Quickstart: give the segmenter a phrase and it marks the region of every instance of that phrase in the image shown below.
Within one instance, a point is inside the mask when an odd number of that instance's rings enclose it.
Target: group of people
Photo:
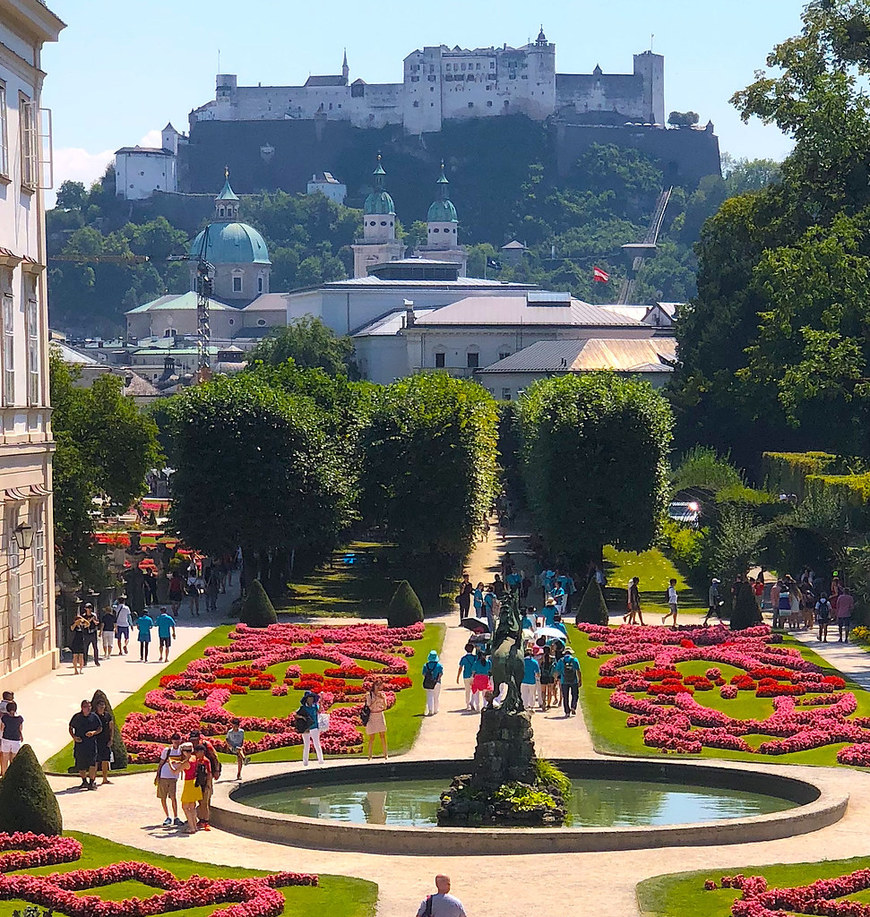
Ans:
[[[176,635],[176,623],[165,607],[160,607],[159,613],[153,616],[147,611],[135,618],[123,595],[114,605],[104,607],[99,617],[92,603],[86,602],[77,613],[70,628],[71,634],[70,646],[74,674],[82,674],[88,663],[89,650],[93,651],[94,665],[100,666],[100,643],[104,660],[111,658],[117,639],[117,656],[128,654],[131,628],[135,627],[138,637],[140,661],[148,662],[152,632],[156,627],[159,644],[159,662],[168,662],[171,644]]]
[[[185,742],[177,731],[170,738],[170,745],[161,751],[154,780],[156,791],[164,813],[163,826],[184,828],[189,835],[201,830],[210,831],[210,801],[212,796],[214,781],[220,777],[221,765],[212,743],[205,739],[199,731],[193,731]],[[244,731],[240,728],[240,719],[234,719],[226,737],[228,745],[236,751],[239,780],[244,762]],[[182,781],[180,800],[181,809],[184,819],[179,818],[178,781]]]
[[[184,600],[188,597],[191,616],[197,617],[201,615],[200,599],[205,598],[205,613],[213,613],[217,611],[218,596],[226,593],[228,587],[233,586],[233,573],[240,568],[241,560],[240,551],[233,554],[225,554],[218,558],[203,558],[193,554],[185,571],[174,570],[169,583],[169,601],[173,615],[177,616],[181,613]]]
[[[838,628],[838,642],[848,643],[855,603],[854,596],[837,575],[832,578],[829,585],[823,577],[817,576],[809,568],[805,568],[798,581],[789,575],[778,578],[770,587],[769,600],[774,627],[811,628],[815,625],[818,629],[819,642],[828,642],[828,628],[833,625]],[[751,582],[761,607],[765,605],[763,571]]]
[[[69,723],[69,733],[74,743],[74,757],[75,767],[81,779],[80,789],[97,790],[96,780],[97,770],[101,772],[101,785],[109,784],[109,770],[113,760],[112,747],[115,725],[113,717],[108,713],[105,701],[99,698],[94,706],[87,700],[81,700],[80,711],[72,717]]]

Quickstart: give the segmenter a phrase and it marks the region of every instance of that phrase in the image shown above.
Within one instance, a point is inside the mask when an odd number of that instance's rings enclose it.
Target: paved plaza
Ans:
[[[755,864],[819,861],[867,854],[866,824],[870,821],[870,775],[850,769],[825,768],[825,785],[852,796],[845,817],[833,826],[796,838],[726,847],[711,846],[632,851],[549,855],[543,845],[539,856],[443,857],[382,855],[303,849],[240,838],[217,830],[188,837],[164,831],[151,773],[117,777],[112,785],[90,794],[75,790],[76,781],[60,777],[50,778],[61,802],[66,829],[85,831],[146,850],[216,863],[262,869],[311,871],[355,876],[379,883],[379,917],[407,917],[430,889],[433,874],[444,871],[452,875],[454,892],[464,901],[469,917],[519,917],[539,909],[544,891],[558,889],[558,900],[602,917],[632,917],[639,914],[634,890],[639,881],[659,874],[705,868],[716,877],[734,867]],[[20,691],[29,736],[42,759],[67,744],[66,723],[80,697],[101,686],[114,703],[133,692],[161,670],[158,664],[143,665],[127,657],[117,658],[75,679],[66,667]],[[469,633],[459,626],[456,610],[440,619],[447,625],[442,658],[446,669],[439,716],[424,719],[416,745],[402,760],[472,757],[479,718],[465,712],[463,687],[455,684],[456,665]],[[533,723],[539,754],[551,758],[595,756],[582,716],[566,720],[559,709],[533,715]],[[506,550],[520,557],[525,537],[520,533],[504,537],[493,529],[489,541],[479,544],[469,563],[472,581],[493,579],[500,555]],[[870,655],[859,649],[836,644],[818,645],[811,635],[798,635],[833,664],[863,684],[870,684]],[[182,619],[178,631],[178,653],[200,639],[213,621]],[[797,777],[818,773],[821,769],[784,766],[779,768]],[[245,772],[249,778],[276,766],[252,764]],[[280,765],[290,770],[302,767],[298,762]]]

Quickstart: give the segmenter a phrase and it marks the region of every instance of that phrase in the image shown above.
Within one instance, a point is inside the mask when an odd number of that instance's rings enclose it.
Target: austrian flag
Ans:
[[[602,269],[594,266],[593,271],[593,281],[605,283],[609,281],[609,274]]]

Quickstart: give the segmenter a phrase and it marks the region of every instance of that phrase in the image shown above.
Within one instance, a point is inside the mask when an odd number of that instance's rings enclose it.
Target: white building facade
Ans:
[[[162,145],[160,149],[137,146],[120,148],[115,154],[116,196],[128,200],[145,200],[155,191],[178,192],[178,151],[180,142],[185,138],[169,123],[162,132]]]
[[[54,605],[54,552],[52,491],[52,440],[49,405],[45,227],[43,189],[50,181],[50,115],[40,107],[44,77],[40,58],[44,42],[56,41],[65,24],[39,0],[0,0],[0,295],[2,342],[0,349],[0,552],[0,674],[5,688],[14,689],[51,670],[57,662]]]
[[[418,48],[404,58],[402,83],[370,84],[361,79],[350,81],[346,57],[340,75],[310,76],[303,86],[239,86],[235,74],[218,74],[215,98],[190,113],[191,128],[197,121],[305,120],[320,119],[349,122],[357,128],[378,128],[400,124],[409,135],[440,131],[445,120],[460,120],[520,113],[540,122],[566,106],[580,113],[617,112],[629,120],[655,124],[664,124],[664,58],[649,51],[635,56],[632,74],[604,74],[598,66],[591,74],[556,74],[556,47],[540,30],[536,40],[520,47],[501,46],[471,49],[441,45]]]

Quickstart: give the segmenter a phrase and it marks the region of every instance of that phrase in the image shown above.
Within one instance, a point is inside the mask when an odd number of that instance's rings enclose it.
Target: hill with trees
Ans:
[[[615,301],[627,266],[619,247],[644,237],[663,183],[662,163],[643,153],[609,144],[589,146],[564,177],[558,174],[541,125],[530,124],[509,143],[494,144],[490,134],[497,126],[474,122],[451,126],[450,147],[464,152],[447,158],[451,194],[460,214],[460,239],[469,249],[469,274],[532,282],[554,289],[568,289],[585,300]],[[125,311],[166,293],[181,293],[189,290],[189,266],[183,259],[190,238],[211,216],[210,196],[158,195],[146,202],[128,202],[116,197],[112,167],[89,189],[77,182],[65,182],[59,190],[56,208],[47,214],[51,327],[78,335],[113,336],[123,332]],[[279,191],[243,197],[240,217],[264,233],[273,263],[271,290],[288,290],[348,277],[352,268],[351,245],[361,226],[361,210],[336,204],[319,195],[290,194]],[[666,216],[658,258],[647,261],[637,282],[636,301],[684,301],[695,294],[696,259],[693,250],[703,224],[728,197],[763,184],[776,174],[775,162],[726,162],[726,176],[708,176],[696,187],[675,189]],[[396,201],[401,234],[410,248],[426,239],[426,225],[413,216],[424,216],[436,187],[420,179],[420,163],[408,155],[388,164],[388,185]],[[513,238],[525,243],[529,251],[518,265],[500,261],[499,247]],[[601,266],[612,275],[607,289],[593,288],[592,266]],[[348,203],[361,203],[362,188]],[[362,163],[349,163],[358,172]]]

